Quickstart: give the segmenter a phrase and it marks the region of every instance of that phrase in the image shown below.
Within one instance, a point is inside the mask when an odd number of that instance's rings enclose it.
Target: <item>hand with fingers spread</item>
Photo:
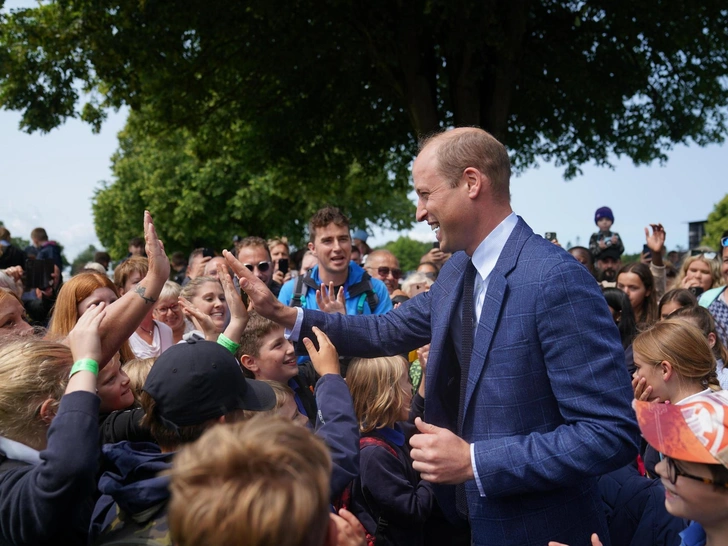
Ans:
[[[325,284],[321,284],[321,289],[316,291],[316,301],[319,309],[327,313],[335,313],[346,314],[344,290],[343,286],[339,289],[338,294],[334,297],[335,291],[334,283],[332,281],[327,288]]]
[[[227,268],[223,267],[219,274],[219,279],[222,285],[225,296],[225,300],[228,306],[230,314],[230,321],[224,332],[225,337],[238,344],[248,322],[249,316],[247,308],[242,299],[239,292],[235,288],[234,284]]]
[[[210,316],[202,312],[193,304],[184,298],[179,297],[178,302],[182,306],[184,314],[191,319],[196,329],[202,331],[206,340],[211,341],[216,341],[220,333],[218,328],[212,320]]]
[[[435,483],[446,484],[459,484],[474,478],[471,461],[469,444],[449,430],[426,423],[418,417],[415,420],[415,425],[420,434],[416,434],[410,439],[411,453],[414,469],[420,472],[422,479]]]
[[[313,331],[316,336],[319,347],[318,351],[310,338],[304,337],[303,342],[308,352],[315,370],[322,377],[327,374],[331,374],[340,375],[340,366],[338,356],[336,349],[326,334],[316,327],[313,327]]]
[[[355,516],[347,510],[343,508],[339,510],[338,515],[334,514],[330,515],[331,520],[334,522],[336,530],[336,541],[330,541],[338,546],[366,546],[366,532],[363,526]]]
[[[278,300],[262,280],[257,278],[257,276],[241,263],[233,254],[224,249],[223,254],[227,262],[239,279],[240,286],[248,295],[257,313],[264,317],[290,329],[294,327],[298,313],[296,309],[285,305]]]
[[[652,263],[656,266],[660,267],[664,265],[662,255],[665,244],[666,237],[666,233],[662,224],[650,224],[649,227],[645,227],[645,232],[646,244],[652,252]]]

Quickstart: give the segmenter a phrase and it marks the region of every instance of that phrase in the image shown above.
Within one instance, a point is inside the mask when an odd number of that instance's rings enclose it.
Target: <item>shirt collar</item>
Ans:
[[[384,427],[380,429],[377,429],[377,433],[386,440],[395,445],[400,447],[404,445],[405,438],[404,434],[398,424],[395,424],[393,428],[388,427]]]
[[[677,402],[674,403],[677,405],[681,405],[686,404],[691,402],[696,398],[712,392],[712,389],[709,388],[697,393],[689,396]]]
[[[7,438],[0,436],[0,452],[4,453],[7,458],[24,462],[35,465],[41,462],[38,451],[23,444]]]
[[[510,213],[479,245],[473,254],[472,259],[473,264],[476,268],[482,280],[486,280],[495,267],[499,257],[506,243],[516,226],[518,218],[514,211]]]
[[[696,522],[692,522],[686,529],[679,533],[682,540],[682,545],[687,546],[704,546],[706,543],[706,535],[705,531],[700,524]]]

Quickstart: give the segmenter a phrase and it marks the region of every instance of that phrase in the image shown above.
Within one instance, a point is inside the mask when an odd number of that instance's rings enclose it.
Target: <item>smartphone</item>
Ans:
[[[652,252],[648,245],[644,244],[643,246],[642,255],[647,259],[651,260],[652,258]]]
[[[278,268],[284,275],[288,272],[289,268],[289,260],[286,258],[280,258],[278,261]]]
[[[545,239],[552,242],[557,241],[557,236],[556,232],[546,232],[545,235]]]
[[[43,290],[49,287],[51,283],[54,270],[54,261],[51,259],[36,260],[38,259],[28,259],[26,263],[23,282],[25,289],[39,288]]]
[[[203,248],[202,256],[205,257],[214,257],[214,252],[212,249],[208,248]]]
[[[703,294],[704,290],[702,287],[698,286],[692,286],[694,287],[689,287],[688,290],[697,298],[698,298]]]
[[[435,249],[439,249],[440,247],[440,242],[438,241],[436,241],[432,243],[432,248]]]

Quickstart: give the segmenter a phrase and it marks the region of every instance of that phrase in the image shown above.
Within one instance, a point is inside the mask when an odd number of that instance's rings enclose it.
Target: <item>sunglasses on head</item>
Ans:
[[[253,272],[256,267],[261,272],[265,272],[269,270],[272,264],[268,261],[262,261],[257,264],[251,264],[247,263],[243,264],[249,271]]]
[[[728,247],[728,236],[724,237],[723,237],[720,242],[722,247]]]
[[[697,256],[702,256],[707,259],[710,260],[717,258],[717,254],[716,252],[708,251],[703,251],[696,249],[692,250],[691,250],[690,256],[692,257]]]
[[[391,268],[384,266],[376,268],[376,270],[379,276],[385,278],[383,277],[388,277],[391,272],[394,279],[400,279],[402,276],[402,270],[397,268]]]

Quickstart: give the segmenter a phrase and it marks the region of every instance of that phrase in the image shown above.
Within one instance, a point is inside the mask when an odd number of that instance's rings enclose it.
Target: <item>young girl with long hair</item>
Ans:
[[[617,288],[628,294],[639,330],[643,330],[658,321],[657,308],[657,296],[654,285],[654,279],[649,267],[641,263],[630,263],[623,266],[619,271],[617,277]]]
[[[430,483],[420,480],[419,475],[412,467],[407,434],[413,428],[403,423],[409,418],[412,391],[407,372],[408,366],[403,357],[380,357],[371,359],[353,359],[347,373],[347,379],[362,437],[360,455],[360,476],[355,481],[352,489],[351,510],[359,519],[371,536],[376,538],[376,544],[422,545],[424,541],[423,524],[430,514],[433,506],[433,492]]]

